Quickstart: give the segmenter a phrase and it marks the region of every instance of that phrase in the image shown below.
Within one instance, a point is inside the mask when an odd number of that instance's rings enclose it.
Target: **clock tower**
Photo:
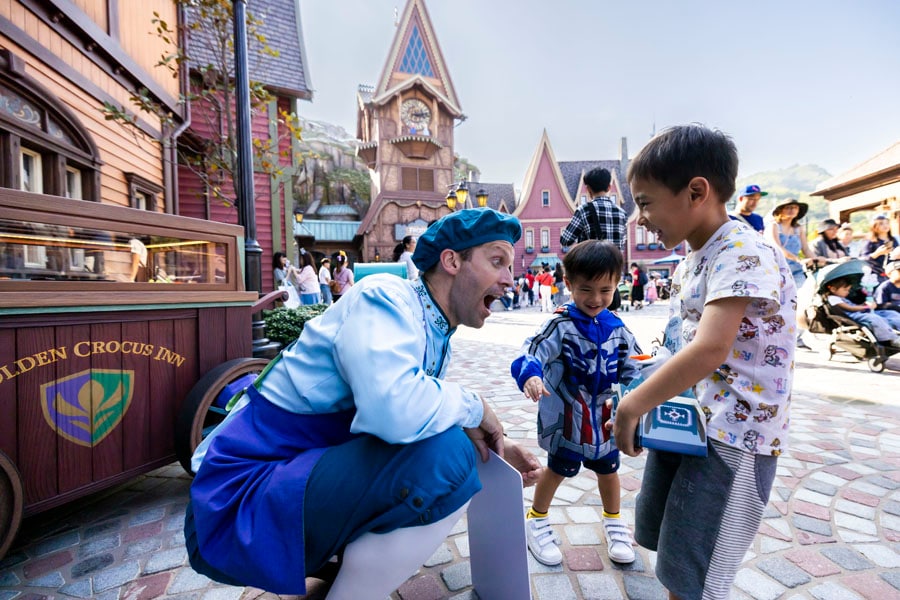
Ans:
[[[357,97],[358,103],[357,137],[360,143],[357,154],[367,163],[372,175],[371,205],[357,232],[361,237],[361,260],[372,261],[377,254],[389,260],[393,247],[407,235],[419,236],[430,222],[448,213],[445,197],[454,180],[454,126],[463,116],[423,0],[408,0],[401,17],[382,73],[376,86],[360,86]]]

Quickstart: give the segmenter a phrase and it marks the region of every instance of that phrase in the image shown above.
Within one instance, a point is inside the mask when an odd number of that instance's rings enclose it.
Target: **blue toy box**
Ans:
[[[641,417],[635,436],[635,446],[695,456],[707,456],[707,443],[706,420],[698,402],[695,398],[677,397],[665,402]],[[614,389],[614,407],[617,407],[621,394],[621,389],[617,385]]]

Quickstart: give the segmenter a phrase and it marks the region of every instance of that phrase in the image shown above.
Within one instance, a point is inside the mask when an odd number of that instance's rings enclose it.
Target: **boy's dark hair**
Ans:
[[[729,136],[718,130],[710,129],[698,124],[672,127],[663,131],[642,148],[629,165],[627,176],[629,183],[636,179],[652,180],[660,183],[676,194],[682,191],[694,177],[703,177],[707,179],[722,203],[727,202],[735,192],[735,182],[738,171],[738,158],[736,146]]]
[[[853,285],[852,280],[848,277],[840,277],[834,279],[830,281],[825,284],[827,289],[836,289],[848,285]]]
[[[598,167],[591,170],[584,175],[584,182],[594,193],[608,191],[610,187],[611,175],[607,169]]]
[[[586,240],[571,247],[563,259],[563,265],[566,276],[570,282],[577,278],[582,278],[590,281],[599,277],[612,275],[617,281],[621,275],[624,261],[622,253],[614,243],[608,241],[592,240]]]

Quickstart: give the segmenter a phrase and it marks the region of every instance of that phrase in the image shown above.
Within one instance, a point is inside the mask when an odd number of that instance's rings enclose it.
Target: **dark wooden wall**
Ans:
[[[174,422],[185,397],[199,378],[220,363],[233,358],[252,356],[249,307],[215,307],[205,308],[176,308],[160,310],[6,316],[0,322],[0,448],[16,465],[23,479],[26,515],[40,511],[103,488],[174,460]],[[89,369],[134,370],[133,397],[120,423],[94,447],[81,445],[63,437],[45,419],[40,386]],[[129,341],[154,345],[150,356],[132,352],[86,352],[84,344],[79,347],[83,356],[76,355],[75,345],[84,341],[104,343],[99,349],[107,349],[109,341]],[[65,346],[67,357],[17,374],[14,361]]]

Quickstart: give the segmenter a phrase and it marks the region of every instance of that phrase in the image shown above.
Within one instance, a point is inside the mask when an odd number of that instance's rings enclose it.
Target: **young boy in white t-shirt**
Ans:
[[[674,127],[653,138],[636,156],[628,169],[628,179],[639,213],[638,223],[653,232],[668,249],[687,240],[691,251],[673,274],[669,331],[675,331],[680,350],[619,403],[613,430],[619,451],[633,457],[641,452],[633,443],[639,416],[691,388],[707,417],[708,457],[697,457],[650,450],[635,514],[635,541],[657,553],[656,575],[673,599],[727,599],[739,564],[756,534],[774,481],[777,457],[786,447],[796,334],[796,288],[785,259],[746,224],[729,219],[725,204],[734,192],[738,166],[737,149],[725,134],[697,125]]]

